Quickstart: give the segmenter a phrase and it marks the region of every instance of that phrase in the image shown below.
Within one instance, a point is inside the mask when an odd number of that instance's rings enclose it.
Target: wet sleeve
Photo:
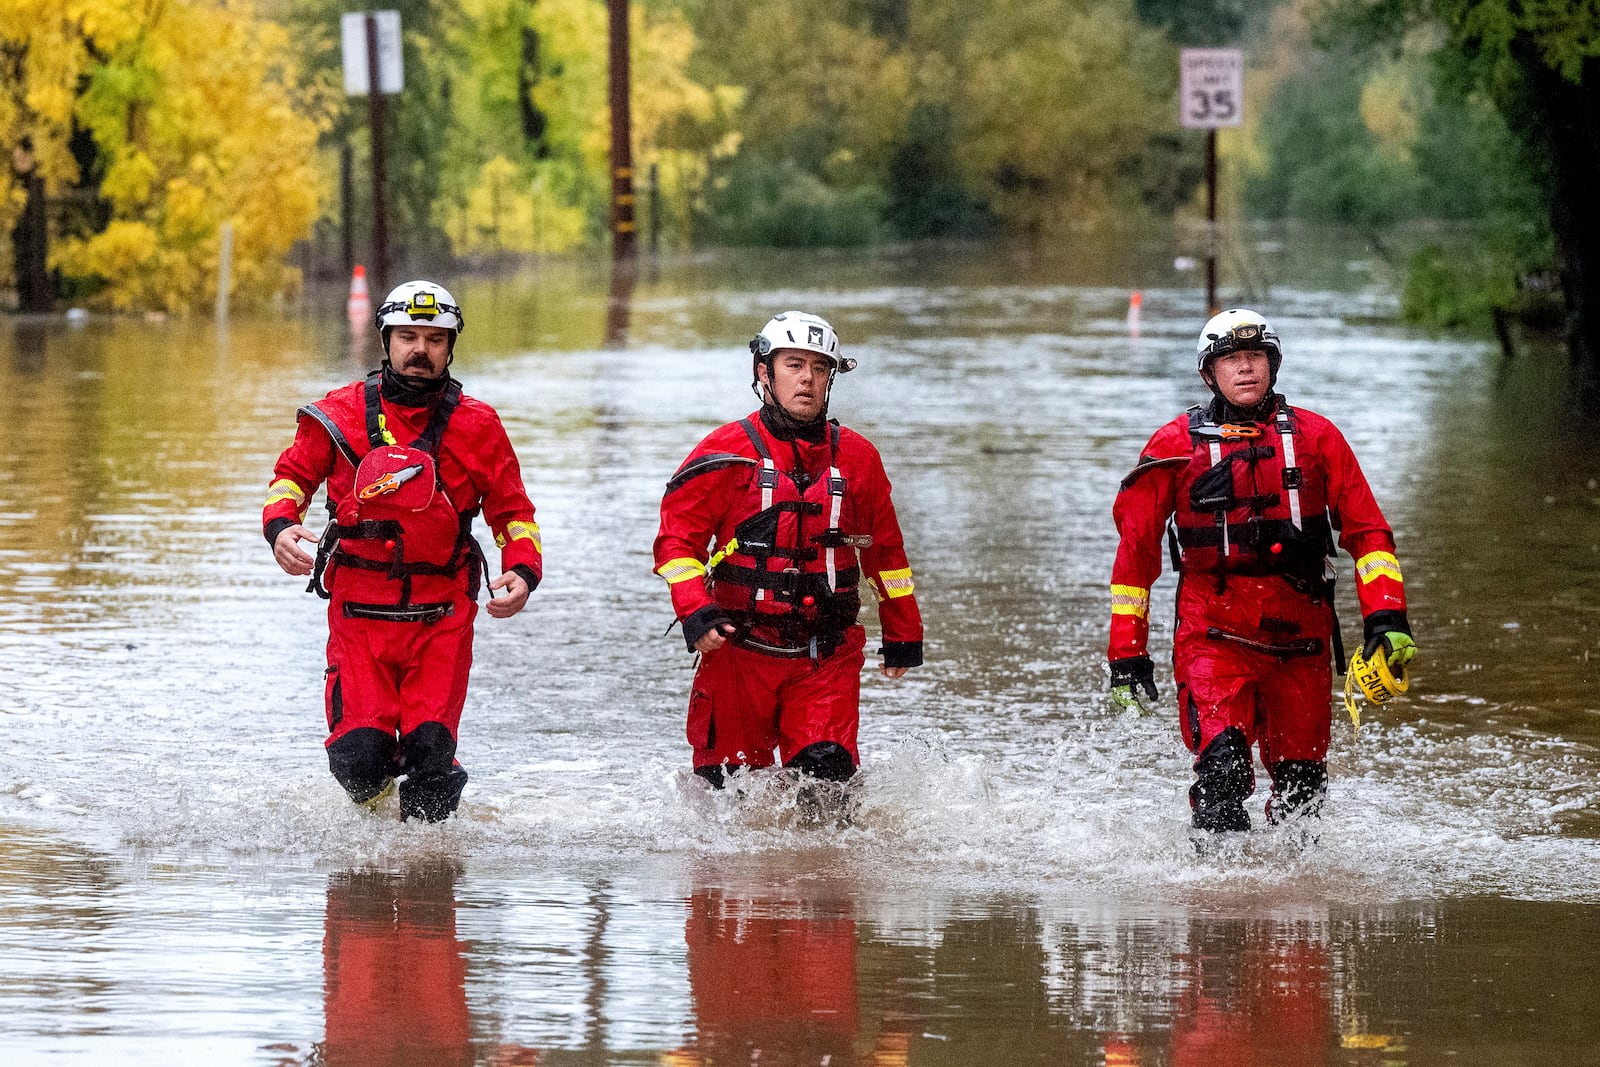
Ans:
[[[1190,455],[1186,426],[1174,423],[1160,429],[1145,446],[1138,464],[1122,484],[1111,508],[1119,539],[1111,577],[1111,618],[1108,660],[1147,655],[1151,587],[1162,572],[1163,534],[1167,522],[1175,510],[1179,460]]]
[[[892,486],[875,449],[871,454],[864,497],[872,542],[860,552],[862,569],[876,595],[883,642],[884,665],[888,667],[920,666],[923,661],[923,625],[915,593],[915,583],[892,498]]]
[[[1393,534],[1378,505],[1357,459],[1339,430],[1328,422],[1319,435],[1319,454],[1325,466],[1331,522],[1339,532],[1339,544],[1355,561],[1355,579],[1359,604],[1364,619],[1380,611],[1405,613],[1406,605],[1403,579],[1396,555]]]
[[[295,438],[289,447],[278,457],[263,506],[263,532],[270,546],[284,528],[303,522],[311,499],[331,471],[336,455],[334,445],[326,430],[313,419],[303,415],[298,418]]]
[[[708,463],[707,458],[723,454],[734,456],[732,450],[715,446],[715,434],[701,442],[678,469],[662,498],[659,529],[653,545],[654,571],[668,583],[675,616],[685,625],[685,638],[689,639],[692,620],[699,637],[718,621],[716,606],[706,587],[707,564],[716,532],[728,511],[738,479],[750,477],[748,465]]]
[[[498,416],[491,415],[482,433],[483,439],[475,452],[483,465],[484,487],[482,514],[501,553],[501,571],[517,571],[528,583],[531,589],[537,587],[542,576],[542,540],[533,505],[526,490],[514,450]]]

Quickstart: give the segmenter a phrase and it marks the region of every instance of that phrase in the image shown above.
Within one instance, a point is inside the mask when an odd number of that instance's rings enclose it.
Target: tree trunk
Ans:
[[[1600,213],[1594,205],[1600,190],[1600,62],[1586,61],[1580,82],[1572,83],[1550,68],[1529,42],[1513,48],[1526,77],[1529,103],[1550,163],[1550,217],[1567,314],[1567,338],[1570,357],[1589,389],[1600,383],[1600,306],[1595,287],[1600,283]]]
[[[51,311],[53,296],[47,265],[47,222],[44,184],[41,178],[31,171],[18,176],[26,191],[25,207],[12,233],[15,278],[18,297],[18,311],[25,313],[42,313]]]

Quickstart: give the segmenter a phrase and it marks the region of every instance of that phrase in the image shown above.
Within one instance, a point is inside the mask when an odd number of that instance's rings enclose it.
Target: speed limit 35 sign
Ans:
[[[1242,51],[1238,49],[1182,49],[1180,56],[1180,111],[1181,125],[1186,128],[1213,129],[1242,125],[1243,83],[1243,64]]]

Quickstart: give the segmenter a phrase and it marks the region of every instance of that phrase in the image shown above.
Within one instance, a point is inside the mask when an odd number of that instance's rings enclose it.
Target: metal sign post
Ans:
[[[1182,49],[1180,56],[1180,120],[1183,127],[1207,130],[1206,165],[1207,197],[1207,313],[1212,316],[1220,310],[1216,295],[1216,258],[1218,243],[1216,211],[1217,187],[1217,132],[1219,128],[1241,126],[1243,119],[1243,57],[1240,49]]]
[[[343,48],[344,85],[348,95],[368,95],[373,194],[372,249],[372,269],[368,272],[380,292],[384,289],[388,257],[384,179],[383,94],[398,94],[403,87],[403,66],[399,11],[394,11],[349,12],[341,16],[341,40]]]

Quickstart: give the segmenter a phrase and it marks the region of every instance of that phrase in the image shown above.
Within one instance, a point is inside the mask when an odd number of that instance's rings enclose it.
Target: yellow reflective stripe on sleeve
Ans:
[[[655,571],[671,585],[694,578],[703,576],[706,571],[705,565],[697,559],[686,557],[682,557],[668,561]]]
[[[1149,590],[1139,587],[1111,584],[1112,615],[1130,615],[1140,618],[1146,618],[1148,614],[1149,600]]]
[[[279,479],[270,485],[263,507],[268,507],[284,500],[293,500],[297,508],[304,505],[306,498],[305,492],[293,481],[286,479]]]
[[[1393,554],[1386,552],[1372,552],[1356,560],[1356,570],[1360,583],[1366,584],[1380,577],[1387,577],[1397,582],[1404,582],[1397,559]]]
[[[892,599],[913,594],[915,588],[910,567],[898,570],[879,572],[879,578],[887,598]]]
[[[513,520],[506,523],[504,539],[497,537],[497,543],[500,547],[504,547],[504,540],[512,540],[524,539],[532,541],[536,547],[542,552],[542,538],[539,526],[536,522],[530,522],[519,520]]]

